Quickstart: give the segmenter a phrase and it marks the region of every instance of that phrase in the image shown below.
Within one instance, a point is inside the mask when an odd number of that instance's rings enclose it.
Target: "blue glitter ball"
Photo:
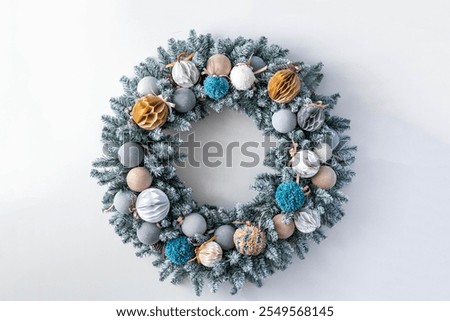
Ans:
[[[179,238],[172,239],[167,242],[165,248],[165,254],[167,258],[175,264],[180,265],[187,263],[190,259],[194,257],[195,254],[193,245],[189,242],[187,237],[177,237]]]
[[[205,93],[207,96],[215,100],[218,100],[224,97],[227,93],[229,89],[229,84],[227,79],[223,77],[213,76],[209,75],[205,80],[203,84]]]
[[[282,183],[278,186],[275,195],[276,201],[278,205],[283,212],[291,212],[295,211],[299,209],[303,206],[305,200],[305,196],[303,191],[300,185],[292,181]]]

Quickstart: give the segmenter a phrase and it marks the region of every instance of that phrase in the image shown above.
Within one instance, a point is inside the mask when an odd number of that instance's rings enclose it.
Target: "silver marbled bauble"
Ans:
[[[139,166],[139,164],[143,161],[144,157],[144,151],[141,145],[138,144],[133,142],[127,142],[120,147],[118,151],[118,158],[121,164],[128,168],[131,168]]]
[[[292,160],[292,168],[303,178],[309,178],[315,175],[319,171],[320,165],[320,161],[318,156],[313,152],[309,150],[301,150],[295,154]]]
[[[130,214],[136,200],[136,195],[130,191],[122,190],[118,192],[117,192],[115,196],[113,201],[114,207],[119,213],[124,214]]]
[[[159,241],[159,237],[161,233],[161,230],[156,224],[147,222],[143,222],[141,226],[137,229],[137,236],[140,241],[144,244],[148,245],[152,245],[158,242]]]
[[[332,156],[332,148],[326,143],[319,143],[313,150],[313,151],[319,158],[322,163],[326,163]]]
[[[144,96],[149,95],[157,96],[160,95],[160,91],[158,87],[157,86],[157,79],[154,77],[150,76],[146,76],[139,81],[137,87],[137,91],[140,96]]]
[[[297,121],[295,113],[291,112],[291,110],[287,109],[283,109],[276,111],[272,116],[272,125],[276,131],[280,132],[281,133],[287,133],[293,130],[297,125]]]
[[[296,227],[300,232],[305,233],[310,233],[312,232],[321,226],[321,224],[320,215],[315,211],[311,209],[307,208],[301,208],[294,216],[294,223]]]
[[[196,256],[197,256],[197,260],[203,265],[207,267],[211,267],[215,264],[213,263],[220,261],[222,258],[223,252],[221,246],[217,243],[213,241],[212,241],[201,245],[198,250]]]
[[[199,79],[200,73],[195,64],[191,61],[185,61],[176,61],[172,69],[172,78],[176,84],[182,87],[187,88],[191,87],[195,85]]]
[[[195,107],[196,103],[196,98],[194,93],[191,89],[187,88],[180,88],[175,91],[173,98],[173,102],[175,105],[174,109],[179,112],[181,113],[185,113],[191,110]]]
[[[216,242],[220,245],[223,250],[229,250],[235,247],[235,245],[233,239],[234,234],[236,229],[233,226],[229,225],[222,225],[215,230],[214,234],[216,237],[215,242]]]
[[[314,131],[320,128],[323,124],[325,120],[325,116],[324,112],[323,107],[319,107],[314,105],[306,105],[301,107],[297,114],[297,120],[300,127],[301,128],[306,131]]]
[[[250,60],[250,65],[253,71],[255,72],[265,67],[266,66],[266,62],[265,64],[264,60],[257,56],[252,56]]]
[[[160,221],[166,217],[170,209],[170,204],[167,196],[164,192],[159,189],[155,188],[149,188],[142,191],[137,198],[136,203],[136,210],[139,216],[145,221],[152,223],[156,223]]]
[[[339,135],[335,130],[331,129],[329,129],[329,133],[326,134],[325,142],[329,144],[332,149],[334,149],[339,145],[340,141]]]
[[[191,213],[185,217],[183,222],[181,226],[182,231],[185,235],[189,237],[193,237],[196,234],[203,234],[206,232],[207,228],[207,224],[205,219],[201,214],[197,213]]]

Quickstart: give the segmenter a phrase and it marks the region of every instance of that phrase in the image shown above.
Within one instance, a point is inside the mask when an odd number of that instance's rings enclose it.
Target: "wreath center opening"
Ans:
[[[231,208],[237,203],[250,201],[257,193],[250,188],[257,174],[267,172],[268,168],[263,165],[265,155],[269,148],[276,143],[257,129],[252,119],[242,113],[225,108],[221,113],[212,112],[209,116],[193,125],[190,131],[179,133],[184,142],[180,150],[187,155],[185,161],[176,164],[178,176],[192,189],[194,199],[201,204],[209,204]]]

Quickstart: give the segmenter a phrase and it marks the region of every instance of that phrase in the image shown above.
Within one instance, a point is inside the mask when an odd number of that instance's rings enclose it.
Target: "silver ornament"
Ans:
[[[314,152],[319,158],[322,163],[326,163],[332,156],[332,148],[326,143],[319,143],[313,150]]]
[[[212,241],[201,245],[198,250],[197,253],[197,260],[203,265],[207,267],[211,267],[213,266],[215,262],[220,261],[222,258],[223,252],[221,246],[217,243],[213,241]]]
[[[312,210],[308,208],[301,208],[294,216],[294,222],[296,227],[300,232],[305,233],[310,233],[312,232],[321,226],[321,223],[320,216],[317,212]]]
[[[130,214],[135,201],[136,201],[136,197],[134,193],[127,191],[122,190],[118,192],[117,192],[115,196],[114,197],[114,202],[113,200],[114,207],[119,213],[124,214]]]
[[[196,103],[196,98],[194,93],[191,89],[187,88],[178,88],[175,92],[173,98],[173,102],[175,105],[175,110],[181,113],[185,113],[191,110],[195,107]]]
[[[306,131],[314,131],[320,128],[323,124],[325,120],[325,116],[323,108],[317,105],[310,104],[312,105],[305,105],[301,107],[297,115],[297,120],[300,127],[301,128]]]
[[[320,161],[318,156],[313,152],[309,150],[302,150],[297,152],[292,159],[292,166],[297,173],[303,178],[309,178],[315,175],[319,171],[320,165]]]
[[[147,222],[143,222],[141,226],[138,228],[137,232],[137,236],[140,242],[147,245],[152,245],[158,242],[159,240],[159,235],[161,234],[161,230],[160,229],[156,224]]]
[[[256,80],[256,79],[252,70],[247,64],[239,64],[235,66],[234,66],[230,74],[230,79],[233,86],[238,90],[246,90],[250,89]]]
[[[138,144],[133,142],[127,142],[120,147],[118,151],[118,158],[121,164],[128,168],[131,168],[139,166],[139,164],[143,161],[144,157],[144,151],[141,145]]]
[[[276,131],[280,132],[281,133],[287,133],[293,130],[297,126],[297,122],[295,114],[288,109],[283,109],[276,111],[272,116],[272,125]]]
[[[329,131],[326,135],[325,141],[329,144],[332,149],[334,149],[339,145],[340,141],[339,135],[335,130],[331,129],[327,130]]]
[[[230,225],[223,225],[216,229],[217,230],[213,233],[216,237],[215,242],[216,242],[221,246],[223,250],[228,250],[234,248],[234,244],[233,237],[234,234],[236,229]]]
[[[194,86],[197,82],[200,76],[200,73],[195,64],[191,61],[181,60],[183,61],[178,61],[174,63],[172,70],[172,77],[175,83],[182,87],[186,88]]]
[[[189,237],[193,237],[196,234],[203,234],[206,232],[207,228],[207,224],[205,219],[201,214],[197,213],[192,213],[183,218],[184,219],[182,225],[181,224],[182,231],[185,235]]]
[[[137,87],[137,91],[140,96],[151,95],[157,96],[160,94],[160,90],[157,86],[157,82],[158,80],[154,77],[150,76],[146,76],[139,81]]]
[[[260,70],[265,67],[266,67],[266,64],[263,59],[257,56],[252,56],[250,60],[250,65],[253,71],[255,72]]]
[[[142,191],[139,195],[136,201],[136,210],[139,216],[145,221],[152,223],[156,223],[160,221],[166,217],[168,213],[170,208],[170,204],[166,194],[162,191],[156,188],[149,188]]]

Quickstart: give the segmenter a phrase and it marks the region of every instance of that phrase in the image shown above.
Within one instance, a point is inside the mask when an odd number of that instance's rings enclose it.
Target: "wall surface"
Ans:
[[[328,237],[320,246],[313,246],[305,261],[296,260],[288,269],[269,278],[260,290],[249,284],[238,296],[230,296],[226,285],[214,296],[206,290],[201,298],[207,300],[373,300],[450,299],[448,271],[450,267],[450,213],[448,205],[450,141],[448,76],[450,72],[450,26],[448,1],[359,1],[355,0],[277,1],[118,1],[48,1],[3,0],[0,5],[0,237],[0,300],[187,300],[196,298],[188,283],[177,287],[168,282],[160,283],[149,258],[137,259],[131,245],[123,245],[107,222],[109,216],[100,212],[100,201],[104,190],[89,177],[91,161],[101,154],[101,115],[109,112],[108,98],[121,94],[120,75],[132,73],[132,67],[147,57],[156,55],[156,49],[171,37],[184,38],[190,29],[220,37],[268,37],[269,41],[290,49],[291,58],[309,63],[325,62],[325,78],[318,91],[329,94],[339,91],[342,97],[334,113],[352,119],[352,142],[360,147],[354,167],[358,175],[345,190],[350,198],[343,221],[327,233]],[[199,200],[228,205],[251,198],[249,187],[255,174],[266,170],[262,166],[253,169],[221,168],[210,172],[206,169],[179,173],[194,189]],[[202,140],[211,136],[222,142],[240,138],[252,139],[260,134],[245,116],[229,112],[199,123],[196,128]],[[214,193],[208,193],[207,184],[212,186]]]

